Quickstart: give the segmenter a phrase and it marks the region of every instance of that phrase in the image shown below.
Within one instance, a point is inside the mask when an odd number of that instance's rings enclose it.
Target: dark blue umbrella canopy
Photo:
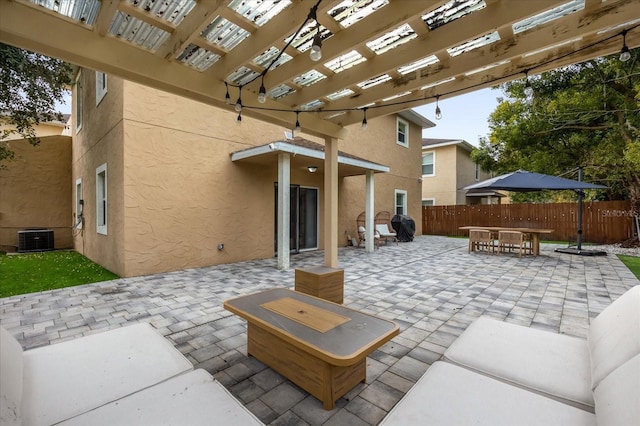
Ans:
[[[463,190],[482,189],[503,190],[519,192],[527,192],[545,190],[571,190],[594,189],[602,189],[607,188],[606,186],[584,182],[543,174],[523,170],[519,170],[514,172],[502,175],[464,187]]]

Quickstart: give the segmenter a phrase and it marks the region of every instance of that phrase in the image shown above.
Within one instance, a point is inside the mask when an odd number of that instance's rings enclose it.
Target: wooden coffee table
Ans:
[[[366,356],[399,333],[399,327],[395,323],[308,295],[286,289],[272,289],[224,301],[224,308],[247,320],[248,338],[248,353],[272,368],[323,402],[323,408],[327,410],[333,409],[335,401],[361,382],[366,382]]]

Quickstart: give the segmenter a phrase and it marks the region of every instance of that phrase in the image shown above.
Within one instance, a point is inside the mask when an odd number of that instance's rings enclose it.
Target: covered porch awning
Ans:
[[[316,167],[317,173],[324,173],[324,162],[325,158],[324,145],[299,137],[281,140],[231,153],[231,161],[237,161],[250,162],[254,164],[271,165],[278,162],[278,154],[291,154],[291,170],[301,169],[306,170],[310,167]],[[338,177],[365,175],[368,170],[377,173],[388,173],[391,169],[387,166],[372,162],[353,155],[338,151]]]

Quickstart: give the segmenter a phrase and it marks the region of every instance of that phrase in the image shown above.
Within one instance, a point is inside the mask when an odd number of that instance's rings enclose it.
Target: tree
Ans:
[[[15,156],[10,148],[7,139],[11,134],[18,134],[32,144],[36,146],[39,142],[34,129],[39,123],[55,120],[62,120],[62,115],[55,110],[55,101],[62,102],[71,82],[72,66],[62,61],[0,43],[0,124],[4,128],[0,134],[0,167],[3,161],[10,160]]]
[[[519,169],[558,175],[582,165],[586,180],[609,186],[604,195],[608,199],[630,199],[636,214],[640,212],[640,49],[634,49],[629,61],[621,62],[617,55],[597,59],[551,71],[528,79],[534,91],[532,96],[526,96],[524,80],[511,82],[500,86],[505,96],[489,118],[491,134],[480,141],[480,148],[472,152],[472,156],[484,169],[504,174]],[[533,200],[541,194],[521,194],[521,198]]]

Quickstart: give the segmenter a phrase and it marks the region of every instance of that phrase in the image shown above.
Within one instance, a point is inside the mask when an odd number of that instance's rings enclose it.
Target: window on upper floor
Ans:
[[[74,113],[75,121],[75,128],[76,134],[81,130],[83,121],[83,95],[82,76],[82,72],[78,72],[75,82],[75,109]]]
[[[107,93],[107,75],[102,72],[96,71],[96,106],[98,105]]]
[[[395,189],[395,214],[403,215],[407,215],[407,190],[401,190]]]
[[[475,163],[475,180],[478,181],[480,180],[480,167],[478,163]]]
[[[422,158],[422,176],[435,176],[435,152],[426,152],[428,153],[423,153]]]
[[[107,235],[107,163],[100,165],[96,170],[96,229],[99,234]]]
[[[422,206],[435,206],[435,199],[433,198],[428,198],[426,199],[422,199]]]
[[[409,126],[408,122],[397,116],[397,144],[405,147],[409,147]]]

